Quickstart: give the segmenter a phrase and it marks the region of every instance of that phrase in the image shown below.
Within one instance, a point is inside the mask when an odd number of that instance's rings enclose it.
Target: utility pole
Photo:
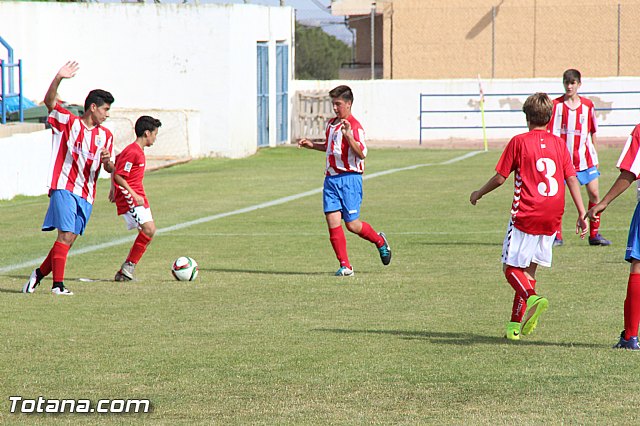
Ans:
[[[371,79],[374,80],[375,78],[375,22],[376,2],[372,2],[371,5],[371,62]]]

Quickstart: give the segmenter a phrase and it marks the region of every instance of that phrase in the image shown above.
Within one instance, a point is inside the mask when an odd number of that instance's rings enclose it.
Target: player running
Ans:
[[[585,185],[589,200],[589,209],[599,202],[599,191],[598,178],[600,174],[598,167],[598,156],[595,148],[597,127],[594,104],[589,99],[579,96],[578,91],[581,85],[581,73],[573,68],[563,72],[563,85],[566,93],[554,100],[553,112],[547,127],[549,131],[565,140],[567,147],[574,165],[579,183]],[[593,246],[607,246],[612,243],[599,233],[600,217],[595,215],[590,221],[590,229],[589,244]],[[554,245],[560,245],[564,244],[560,224]]]
[[[134,279],[133,273],[135,268],[154,236],[156,229],[143,185],[143,180],[146,163],[144,148],[152,146],[156,139],[161,122],[157,119],[149,116],[141,116],[135,123],[136,140],[125,148],[116,158],[115,171],[112,175],[112,190],[110,194],[110,200],[116,203],[118,215],[122,216],[126,223],[128,230],[139,229],[138,235],[125,261],[115,276],[115,281],[129,281]]]
[[[538,265],[551,267],[553,242],[564,210],[565,200],[565,180],[578,212],[576,231],[583,239],[587,231],[587,224],[583,218],[585,211],[580,193],[580,186],[563,140],[547,132],[546,127],[552,112],[552,102],[545,93],[537,93],[528,97],[523,106],[529,132],[513,137],[507,145],[496,167],[496,174],[478,190],[471,193],[470,201],[473,206],[486,194],[501,186],[509,175],[514,171],[514,194],[511,210],[511,215],[503,245],[502,257],[503,271],[508,282],[516,292],[513,303],[511,319],[506,328],[506,339],[519,340],[520,334],[528,335],[535,329],[539,316],[548,308],[548,299],[537,295],[535,274]]]
[[[382,263],[386,265],[390,264],[392,253],[384,233],[378,233],[366,222],[360,220],[360,209],[363,195],[362,180],[367,152],[363,128],[351,113],[353,95],[350,87],[342,85],[335,88],[329,92],[336,117],[329,121],[326,128],[326,141],[321,143],[313,142],[304,138],[298,142],[297,146],[326,152],[326,169],[323,192],[323,205],[331,243],[340,265],[335,276],[354,276],[354,270],[348,258],[345,235],[342,226],[342,219],[349,231],[374,244],[378,249]]]
[[[42,227],[43,232],[58,229],[57,238],[43,263],[33,271],[22,291],[26,293],[33,293],[45,276],[53,272],[53,282],[52,293],[56,295],[74,295],[71,291],[64,286],[64,274],[69,250],[78,236],[83,234],[90,217],[96,193],[96,183],[102,164],[107,172],[112,172],[115,168],[111,158],[113,146],[113,135],[102,123],[109,117],[109,111],[114,99],[109,92],[97,89],[89,92],[84,105],[84,114],[79,118],[65,109],[57,102],[57,90],[62,80],[74,77],[79,68],[78,62],[67,62],[56,74],[45,96],[44,102],[49,112],[48,122],[52,128],[52,153],[48,181],[50,202]]]

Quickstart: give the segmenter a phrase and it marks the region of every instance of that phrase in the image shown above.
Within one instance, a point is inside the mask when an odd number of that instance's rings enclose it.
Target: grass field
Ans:
[[[320,193],[276,205],[158,234],[136,271],[138,281],[124,284],[110,281],[129,249],[129,242],[98,250],[90,248],[127,236],[123,223],[107,200],[107,183],[102,180],[91,223],[72,250],[92,249],[68,258],[66,284],[76,295],[56,298],[49,293],[50,278],[31,296],[19,292],[32,267],[10,267],[45,256],[55,236],[38,231],[48,203],[46,196],[0,201],[0,254],[0,327],[4,341],[0,359],[0,423],[15,424],[452,424],[620,424],[638,421],[636,396],[640,391],[637,369],[640,354],[610,349],[620,333],[628,267],[623,258],[628,224],[635,204],[635,190],[629,190],[603,214],[602,234],[614,241],[613,247],[591,247],[570,233],[576,216],[568,198],[564,246],[554,250],[554,267],[538,271],[538,289],[551,303],[534,334],[512,344],[501,337],[509,317],[513,292],[501,274],[500,251],[512,195],[512,180],[473,207],[468,196],[491,176],[500,152],[484,153],[447,165],[441,163],[462,156],[468,151],[371,149],[367,165],[368,174],[420,164],[430,164],[366,180],[362,218],[388,235],[394,257],[390,266],[382,267],[376,249],[356,236],[346,235],[355,278],[332,277],[338,266],[328,240]],[[147,174],[145,182],[158,228],[233,211],[321,187],[323,178],[323,154],[289,148],[265,149],[249,159],[205,159]],[[152,413],[121,415],[20,415],[8,413],[12,394],[26,398],[151,399]],[[169,266],[180,255],[192,256],[201,264],[197,282],[175,282]],[[618,149],[601,150],[601,190],[604,194],[615,178]]]

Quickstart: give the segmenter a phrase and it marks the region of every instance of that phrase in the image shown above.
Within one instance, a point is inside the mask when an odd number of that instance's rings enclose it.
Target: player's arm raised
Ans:
[[[347,140],[351,148],[360,159],[365,159],[366,155],[363,152],[361,146],[359,142],[355,140],[352,129],[351,124],[347,119],[343,119],[341,128],[343,135]]]
[[[481,199],[483,196],[501,186],[505,182],[506,178],[498,173],[496,173],[493,177],[488,180],[481,188],[477,190],[472,192],[470,197],[470,201],[472,205],[476,205],[477,201]]]
[[[49,87],[45,96],[44,103],[47,107],[48,111],[51,112],[55,107],[57,100],[57,94],[58,88],[62,80],[66,78],[71,78],[75,75],[79,68],[78,62],[73,61],[69,61],[60,69],[52,81]]]

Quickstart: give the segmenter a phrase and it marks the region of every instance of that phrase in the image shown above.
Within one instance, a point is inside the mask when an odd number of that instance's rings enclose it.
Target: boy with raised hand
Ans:
[[[506,328],[506,339],[519,340],[520,334],[527,335],[535,329],[539,316],[548,308],[548,300],[538,295],[535,289],[536,283],[535,274],[538,265],[551,267],[553,242],[564,210],[565,200],[565,180],[578,212],[576,231],[583,239],[587,231],[587,225],[583,217],[585,212],[580,193],[580,185],[563,140],[545,130],[552,112],[552,102],[545,93],[537,93],[528,97],[523,106],[529,131],[512,138],[505,148],[496,167],[496,174],[478,190],[471,193],[470,201],[473,206],[486,194],[501,186],[509,175],[514,171],[514,194],[510,212],[511,216],[504,241],[502,255],[503,271],[508,282],[515,291],[511,319]]]
[[[304,138],[298,142],[297,146],[326,152],[326,168],[323,192],[323,206],[331,243],[340,265],[335,276],[354,276],[354,270],[348,258],[345,235],[342,228],[342,219],[349,231],[372,243],[376,246],[383,264],[388,265],[391,260],[391,250],[384,233],[378,233],[367,223],[359,219],[363,194],[362,187],[362,180],[367,152],[362,126],[351,113],[354,95],[348,86],[340,85],[329,92],[336,117],[327,122],[326,131],[326,142],[316,143]]]
[[[589,201],[589,209],[599,202],[599,191],[598,178],[600,174],[598,167],[598,157],[595,147],[597,126],[594,105],[592,101],[579,95],[578,91],[581,86],[581,73],[575,69],[567,69],[563,75],[563,85],[566,93],[553,101],[553,112],[546,129],[564,140],[576,171],[576,175],[580,184],[585,185]],[[590,219],[590,229],[589,244],[593,246],[607,246],[612,243],[599,233],[600,217],[596,216]],[[554,245],[563,245],[562,234],[560,224]]]
[[[115,166],[110,160],[113,148],[113,136],[110,130],[101,125],[109,116],[109,111],[114,99],[109,92],[98,89],[90,91],[84,103],[84,113],[80,118],[61,106],[57,101],[57,90],[63,79],[69,79],[74,77],[79,68],[78,63],[70,61],[60,68],[47,91],[44,102],[49,112],[48,121],[52,129],[52,153],[48,181],[50,202],[42,227],[43,232],[57,229],[57,238],[47,256],[40,266],[33,271],[23,288],[23,293],[33,293],[44,277],[52,272],[53,278],[52,295],[74,295],[63,283],[68,252],[78,236],[83,234],[91,214],[96,192],[96,186],[101,167],[111,173]]]
[[[640,318],[640,202],[635,209],[629,229],[625,260],[631,264],[627,288],[626,298],[624,302],[624,329],[621,333],[618,343],[613,347],[621,349],[640,350],[638,342],[638,333]],[[640,124],[634,128],[625,145],[616,166],[620,169],[620,174],[607,193],[599,203],[589,209],[587,217],[592,220],[605,210],[609,204],[626,190],[640,175]]]
[[[128,230],[138,229],[138,235],[125,261],[115,276],[114,281],[129,281],[134,279],[133,273],[136,266],[148,247],[156,231],[148,200],[144,191],[143,181],[146,164],[144,149],[154,144],[161,124],[160,120],[147,116],[141,116],[135,123],[136,140],[123,149],[116,158],[115,170],[112,176],[112,191],[110,195],[110,200],[116,203],[118,215],[122,216],[126,223]]]

